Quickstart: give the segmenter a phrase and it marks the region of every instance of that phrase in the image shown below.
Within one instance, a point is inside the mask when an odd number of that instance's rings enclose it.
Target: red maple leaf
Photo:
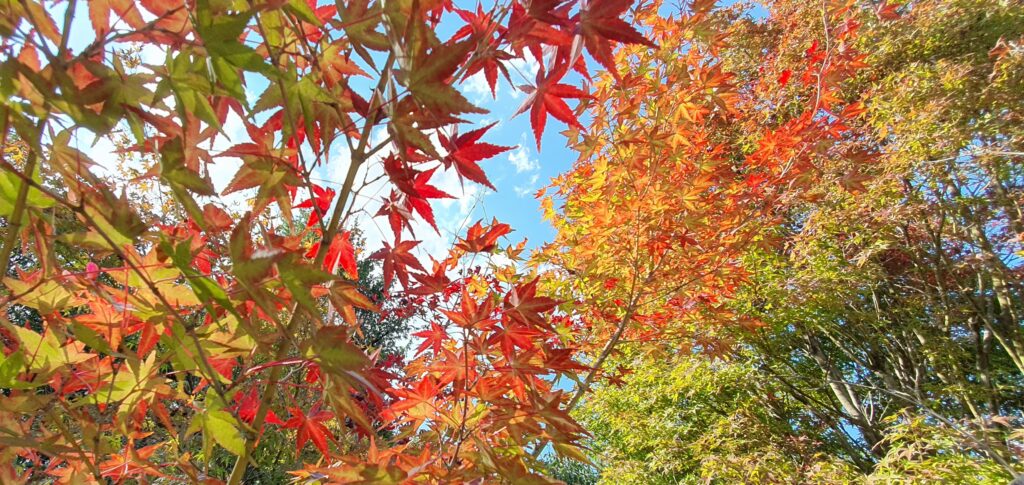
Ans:
[[[289,412],[293,415],[284,424],[284,428],[297,430],[296,447],[296,455],[298,455],[307,441],[312,441],[318,450],[325,456],[329,454],[327,440],[335,441],[333,435],[323,422],[334,417],[331,412],[320,409],[320,403],[316,403],[307,414],[297,407],[289,407]]]
[[[574,2],[567,3],[562,0],[533,0],[526,6],[519,2],[513,2],[509,20],[507,37],[512,41],[513,50],[520,53],[525,49],[529,49],[536,59],[541,59],[543,55],[543,44],[560,47],[568,47],[571,43],[572,37],[563,27],[568,26],[567,12]]]
[[[534,278],[531,282],[516,286],[504,298],[504,312],[513,319],[527,325],[545,325],[545,321],[541,314],[550,312],[558,305],[558,301],[547,297],[536,295],[538,279]]]
[[[344,320],[351,324],[357,324],[357,317],[355,312],[355,308],[359,308],[373,312],[379,312],[380,308],[364,295],[360,292],[358,287],[355,282],[348,281],[344,282],[337,281],[331,286],[328,296],[331,302]]]
[[[875,12],[878,18],[883,21],[890,21],[899,19],[901,15],[898,11],[900,4],[896,3],[891,3],[887,1],[882,1],[876,8]]]
[[[459,248],[471,253],[492,251],[495,248],[497,239],[511,232],[511,228],[508,224],[498,223],[497,219],[493,219],[491,224],[485,229],[481,224],[482,221],[478,221],[467,230],[466,238],[460,240],[455,246]]]
[[[66,374],[58,373],[51,378],[50,385],[58,392],[65,395],[84,389],[90,393],[93,392],[101,386],[105,379],[112,371],[112,358],[108,356],[103,358],[91,358],[72,367]]]
[[[786,86],[791,78],[792,70],[786,69],[779,75],[778,81],[781,86]]]
[[[255,419],[256,414],[260,401],[257,388],[253,387],[250,391],[244,394],[236,394],[235,400],[237,404],[237,416],[247,423],[252,423]],[[284,424],[273,410],[268,410],[265,420],[266,423],[280,425]]]
[[[339,264],[344,269],[347,276],[353,280],[358,279],[358,269],[355,257],[354,247],[350,241],[350,231],[344,231],[336,235],[328,248],[323,267],[325,270],[333,275]],[[319,242],[313,244],[305,256],[310,259],[315,258],[320,248],[321,243]]]
[[[411,164],[401,157],[393,153],[383,159],[382,164],[385,171],[391,182],[401,191],[407,194],[416,193],[415,185],[414,181],[419,172],[411,167]],[[422,160],[416,159],[417,163]]]
[[[571,85],[561,84],[557,82],[564,73],[564,68],[559,72],[553,72],[547,76],[543,76],[543,70],[538,72],[536,87],[526,86],[520,86],[520,89],[530,94],[514,115],[518,115],[530,108],[531,125],[534,132],[538,148],[541,146],[541,137],[545,128],[547,114],[549,113],[559,120],[571,126],[583,129],[576,116],[562,98],[568,98],[583,99],[592,97],[589,94]]]
[[[403,287],[408,289],[409,285],[409,276],[407,267],[412,267],[421,271],[425,271],[418,259],[413,255],[409,251],[418,245],[420,241],[399,241],[393,248],[388,244],[384,242],[384,247],[373,254],[370,258],[383,260],[383,265],[382,269],[385,289],[389,288],[394,277],[397,276]]]
[[[305,200],[293,207],[299,209],[306,208],[313,209],[314,207],[319,210],[312,210],[306,226],[311,227],[320,220],[320,214],[325,214],[330,207],[336,192],[329,188],[324,188],[314,184],[312,186],[313,198]]]
[[[452,281],[446,276],[447,265],[434,261],[432,273],[414,273],[413,276],[420,285],[407,292],[412,295],[427,295],[443,292]]]
[[[448,151],[448,155],[441,159],[446,168],[454,164],[456,170],[462,177],[484,185],[492,189],[496,190],[486,177],[478,162],[485,160],[512,149],[513,147],[500,146],[487,143],[478,143],[480,139],[495,123],[483,127],[449,139],[442,133],[438,135],[443,147]]]
[[[203,207],[202,217],[204,226],[211,232],[221,232],[231,228],[235,222],[228,213],[214,204],[210,203]]]
[[[486,298],[482,304],[478,304],[475,299],[470,296],[464,286],[462,290],[460,311],[455,311],[441,310],[452,322],[464,328],[483,327],[487,327],[496,322],[494,319],[489,318],[494,308],[490,298]]]
[[[452,198],[454,197],[427,183],[436,170],[436,166],[435,168],[422,172],[415,177],[413,187],[417,196],[408,193],[407,201],[413,210],[421,215],[425,221],[429,223],[437,232],[438,230],[433,213],[428,199],[435,198]]]
[[[430,322],[430,329],[418,332],[411,335],[425,339],[417,349],[416,354],[417,355],[432,347],[434,355],[440,354],[443,341],[449,339],[448,335],[444,328],[435,322]]]
[[[436,171],[437,167],[421,172],[414,169],[402,158],[392,154],[384,159],[383,163],[385,171],[392,182],[402,193],[404,197],[393,192],[390,199],[385,199],[385,206],[380,209],[377,215],[387,215],[397,238],[403,225],[412,230],[409,220],[414,210],[418,213],[437,231],[434,215],[428,199],[447,198],[453,198],[451,195],[429,184],[430,179]]]
[[[476,12],[459,9],[454,10],[466,23],[454,34],[453,39],[458,40],[469,37],[482,39],[482,48],[471,59],[471,63],[466,66],[466,71],[462,79],[464,80],[477,73],[483,71],[486,80],[492,93],[492,97],[496,97],[496,86],[497,76],[499,71],[505,76],[506,80],[510,80],[510,76],[503,62],[513,58],[509,53],[499,50],[494,39],[494,35],[503,36],[506,30],[501,24],[494,22],[491,13],[483,11],[482,6],[478,4]]]
[[[110,16],[111,10],[119,18],[114,21],[123,20],[131,29],[140,29],[145,23],[140,11],[136,3],[130,0],[96,0],[89,2],[89,14],[91,22],[98,39],[104,37],[110,30]]]
[[[384,203],[375,215],[377,217],[386,216],[393,231],[395,238],[399,238],[403,228],[407,228],[414,237],[416,236],[410,223],[414,210],[409,203],[406,195],[397,191],[392,190],[389,196],[383,199]]]
[[[617,71],[612,54],[612,41],[630,44],[642,44],[652,48],[657,46],[645,38],[634,28],[628,23],[620,18],[633,2],[629,0],[593,0],[580,12],[577,39],[581,39],[591,56],[596,60],[618,79]]]
[[[442,349],[442,358],[435,360],[431,367],[435,375],[439,374],[438,379],[439,384],[443,386],[455,382],[477,381],[479,375],[474,364],[476,358],[470,350],[467,356],[467,350],[463,349],[457,353],[451,351],[447,349]]]
[[[499,71],[511,84],[511,78],[508,71],[503,62],[514,58],[506,52],[492,48],[484,51],[476,55],[473,61],[467,67],[463,80],[467,79],[477,73],[482,71],[492,93],[492,97],[496,99],[496,88],[498,75]]]
[[[401,399],[391,405],[390,411],[396,413],[406,411],[417,407],[421,405],[426,405],[426,407],[433,408],[433,402],[439,396],[440,388],[431,376],[426,376],[412,389],[395,389],[392,394]],[[412,413],[418,417],[422,417],[426,410],[421,408],[420,412]]]
[[[589,368],[573,360],[573,349],[560,348],[556,349],[546,348],[544,351],[544,367],[553,371],[574,372],[586,371]]]
[[[534,339],[543,334],[542,332],[533,328],[517,323],[511,323],[501,327],[494,332],[487,342],[490,345],[499,344],[502,352],[507,359],[511,359],[513,355],[515,347],[526,350],[534,348]]]
[[[501,35],[505,29],[501,24],[495,22],[490,12],[484,12],[481,4],[478,3],[476,12],[456,8],[454,11],[466,24],[461,27],[452,37],[453,40],[461,40],[465,38],[476,38],[489,36],[489,40],[493,39],[494,35]]]

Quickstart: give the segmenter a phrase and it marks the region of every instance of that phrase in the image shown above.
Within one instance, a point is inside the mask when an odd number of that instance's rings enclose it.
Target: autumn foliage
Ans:
[[[792,86],[781,99],[767,96],[757,83],[741,82],[718,57],[729,41],[712,2],[697,1],[667,16],[668,4],[620,0],[503,2],[464,10],[445,0],[349,1],[114,1],[60,2],[26,0],[0,5],[2,119],[5,151],[0,176],[0,213],[6,222],[0,256],[5,292],[0,371],[0,482],[53,479],[63,484],[156,480],[238,484],[256,472],[277,437],[286,436],[293,478],[305,484],[502,481],[547,482],[537,457],[546,450],[581,460],[585,430],[568,413],[597,379],[617,377],[602,365],[621,341],[676,342],[712,353],[727,343],[714,334],[718,325],[759,326],[723,306],[747,277],[740,255],[764,241],[761,229],[817,182],[823,159],[849,156],[846,123],[863,112],[857,96],[841,92],[841,82],[865,66],[853,43],[859,29],[846,4],[828,4],[825,37],[807,44],[801,70],[765,75],[758,82]],[[420,255],[414,224],[438,230],[431,202],[453,197],[436,186],[437,175],[452,170],[463,183],[494,187],[479,164],[512,148],[487,142],[490,125],[475,126],[466,119],[483,112],[456,88],[468,77],[482,72],[493,94],[498,82],[512,83],[511,65],[529,57],[540,64],[518,112],[528,115],[538,148],[551,117],[568,127],[567,139],[580,158],[551,188],[543,204],[559,235],[527,266],[505,223],[480,221],[466,230],[447,254]],[[407,360],[358,345],[357,311],[386,311],[360,291],[357,261],[366,256],[380,261],[387,296],[423,320]],[[149,184],[148,194],[115,186],[86,150],[96,136],[123,136],[119,155],[146,164],[132,184]],[[371,213],[390,231],[388,240],[357,255],[355,239],[364,198],[373,197]],[[387,189],[376,196],[361,193],[371,167],[378,168]],[[124,54],[129,46],[157,53],[158,63]],[[227,139],[227,123],[241,122],[245,136]],[[338,179],[322,181],[319,170],[339,165]],[[231,170],[220,190],[213,179]],[[227,452],[229,466],[211,466]]]
[[[859,99],[840,93],[842,82],[864,67],[863,55],[853,48],[858,26],[845,5],[832,5],[826,13],[831,36],[827,42],[813,41],[806,49],[803,72],[776,77],[741,78],[729,71],[718,55],[730,42],[724,23],[728,17],[714,14],[712,2],[696,2],[676,18],[659,15],[662,4],[655,2],[636,12],[637,22],[649,26],[657,48],[631,44],[616,51],[617,69],[595,79],[592,99],[585,105],[595,114],[586,131],[575,134],[570,145],[581,155],[571,170],[555,180],[542,204],[559,233],[540,258],[562,270],[551,275],[551,290],[569,302],[584,331],[580,341],[593,363],[573,402],[600,376],[615,378],[614,370],[601,367],[620,341],[643,342],[722,355],[731,347],[715,330],[723,326],[758,327],[761,322],[729,310],[726,304],[746,280],[749,270],[742,263],[743,254],[768,242],[764,228],[776,223],[786,207],[798,202],[808,187],[820,182],[820,170],[826,160],[849,155],[843,144],[848,122],[863,112]],[[794,84],[783,99],[766,98],[763,85]]]
[[[960,0],[831,3],[778,0],[753,15],[745,7],[709,9],[704,22],[686,25],[680,37],[707,46],[705,51],[685,43],[673,53],[622,47],[620,77],[647,87],[648,97],[595,89],[595,98],[616,107],[639,105],[639,116],[608,109],[592,123],[605,134],[576,140],[584,155],[552,189],[551,212],[563,238],[545,250],[550,261],[565,267],[554,285],[603,336],[584,346],[602,367],[574,413],[592,434],[587,454],[598,464],[591,471],[557,461],[557,475],[575,483],[1006,483],[1020,480],[1022,453],[1020,338],[1021,292],[1022,104],[1024,11],[1019,2]],[[688,62],[687,73],[718,66],[732,89],[654,81]],[[683,147],[658,151],[649,140],[678,130]],[[672,223],[646,224],[662,206],[674,207]],[[687,197],[687,178],[711,181],[694,197]],[[674,258],[659,259],[657,236],[666,236]],[[708,119],[690,120],[692,98]],[[679,121],[667,116],[646,126],[657,113],[681,113]],[[631,314],[630,294],[646,295]],[[714,106],[718,91],[731,96],[724,106]],[[739,200],[725,213],[712,203]],[[669,298],[680,298],[686,307],[666,307]],[[661,266],[667,270],[649,280],[642,276]],[[695,149],[684,146],[697,138],[709,143]],[[659,48],[671,45],[653,30]],[[662,282],[676,284],[660,294]]]
[[[622,19],[630,2],[497,4],[467,12],[448,2],[168,2],[94,1],[63,4],[30,0],[3,6],[4,137],[28,148],[23,157],[3,160],[5,235],[2,255],[8,306],[20,317],[4,321],[3,482],[56,477],[60,482],[87,483],[168,477],[180,480],[242,482],[268,430],[293,431],[296,456],[311,445],[322,457],[293,471],[297,480],[344,481],[467,480],[479,477],[538,478],[526,450],[544,439],[568,454],[584,431],[563,411],[564,395],[552,386],[558,376],[581,370],[553,312],[558,302],[538,293],[537,277],[521,276],[511,266],[492,271],[470,270],[474,257],[499,251],[514,260],[523,249],[497,247],[509,226],[475,224],[450,252],[426,267],[416,255],[410,222],[417,217],[436,228],[430,200],[451,197],[430,183],[439,170],[453,170],[466,182],[492,186],[478,164],[509,149],[482,141],[489,126],[459,131],[463,115],[482,112],[455,88],[462,79],[482,71],[492,91],[510,61],[529,54],[543,63],[526,104],[539,143],[548,113],[569,125],[580,126],[564,98],[587,98],[586,90],[566,83],[569,68],[588,75],[581,45],[605,67],[619,43],[653,45]],[[376,213],[393,228],[393,241],[370,251],[382,264],[385,287],[428,314],[429,328],[411,336],[422,341],[413,359],[400,366],[353,342],[356,309],[379,310],[356,286],[356,255],[349,231],[361,166],[380,163],[392,189]],[[171,202],[148,214],[95,172],[96,163],[80,148],[84,138],[114,133],[129,135],[121,151],[149,164],[136,182],[152,181]],[[329,186],[313,181],[315,169],[328,164],[342,147],[348,150],[347,173]],[[229,476],[208,475],[215,446],[237,456]],[[224,157],[242,162],[219,194],[211,175]],[[121,52],[128,44],[165,53],[161,64],[142,63]],[[240,216],[220,198],[241,191],[249,201]],[[239,118],[248,137],[226,141],[223,126]],[[448,40],[434,34],[440,24],[460,26]],[[92,31],[83,43],[79,19],[87,16]],[[25,264],[9,265],[12,253],[26,256]],[[305,228],[291,215],[306,212]]]

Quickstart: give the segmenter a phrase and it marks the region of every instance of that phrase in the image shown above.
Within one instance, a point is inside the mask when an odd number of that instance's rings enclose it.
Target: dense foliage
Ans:
[[[570,454],[584,431],[563,411],[564,399],[553,382],[580,369],[553,299],[538,293],[536,276],[518,272],[522,246],[498,244],[511,228],[497,222],[472,225],[447,254],[431,254],[432,266],[418,259],[414,230],[438,230],[430,200],[453,197],[436,187],[436,176],[451,170],[461,183],[492,186],[478,163],[511,149],[482,141],[491,125],[473,126],[466,118],[482,112],[455,88],[467,77],[482,72],[492,91],[514,60],[536,59],[540,67],[525,103],[539,146],[548,114],[570,125],[580,124],[564,99],[587,98],[577,82],[589,76],[587,56],[607,67],[618,43],[653,45],[624,20],[630,1],[499,3],[464,11],[448,1],[87,1],[23,0],[0,4],[0,134],[4,151],[0,181],[0,215],[6,221],[0,253],[7,317],[2,323],[3,361],[0,365],[0,481],[116,482],[161,479],[190,482],[281,482],[283,470],[301,482],[465,481],[488,477],[542,481],[543,465],[527,452],[548,442]],[[354,235],[365,213],[376,214],[394,234],[364,254],[380,262],[380,286],[357,263]],[[98,137],[114,138],[118,153],[90,152],[86,148]],[[402,319],[415,316],[425,329],[399,336]],[[362,191],[383,180],[383,198]],[[407,356],[393,343],[420,344]],[[319,175],[328,168],[337,176],[323,182]],[[226,125],[242,126],[229,137]],[[434,31],[455,30],[445,39]]]
[[[1004,483],[1019,471],[1022,457],[1021,332],[1021,218],[1024,79],[1024,7],[1020,2],[932,1],[906,4],[856,5],[848,13],[860,26],[850,48],[867,54],[860,74],[844,79],[838,99],[864,99],[864,116],[848,122],[841,155],[820,160],[821,182],[779,212],[777,222],[763,227],[757,237],[771,245],[752,246],[739,258],[749,274],[724,309],[759,323],[753,331],[721,326],[722,362],[684,352],[666,367],[637,349],[617,356],[615,363],[632,372],[622,390],[610,385],[599,390],[579,414],[595,435],[593,446],[606,483],[650,483],[650,475],[668,482],[775,482],[896,481],[962,483]],[[788,100],[804,66],[836,33],[824,20],[821,4],[779,1],[768,4],[768,18],[741,18],[731,23],[725,65],[767,99],[759,124],[802,111],[803,105]]]
[[[568,407],[575,406],[593,383],[602,378],[616,379],[614,366],[604,365],[621,343],[636,342],[722,356],[729,348],[719,333],[725,327],[753,328],[763,324],[726,306],[750,275],[741,258],[762,243],[764,230],[824,177],[820,166],[828,159],[848,156],[846,124],[864,111],[859,99],[842,100],[841,83],[864,66],[863,55],[854,48],[858,27],[848,7],[840,5],[824,13],[832,33],[831,45],[811,48],[799,85],[778,101],[757,90],[761,77],[742,78],[727,69],[724,55],[731,40],[724,29],[744,12],[741,6],[714,12],[712,2],[700,2],[667,17],[661,11],[670,7],[656,2],[636,13],[637,21],[650,27],[659,46],[655,49],[623,48],[616,53],[620,69],[596,78],[594,98],[587,104],[596,115],[585,132],[575,137],[571,146],[581,154],[571,170],[557,179],[543,203],[559,234],[537,259],[556,268],[545,280],[585,328],[578,343],[589,356],[590,366]]]
[[[0,482],[379,483],[594,483],[999,482],[1016,475],[1022,456],[1024,189],[1024,8],[1019,0],[929,0],[904,4],[847,0],[672,4],[658,0],[505,0],[469,8],[447,0],[88,0],[12,0],[0,3],[0,264],[5,318],[0,318]],[[499,115],[527,114],[539,150],[551,114],[578,159],[537,196],[557,235],[528,259],[499,221],[468,223],[449,250],[424,255],[423,231],[441,232],[431,203],[455,197],[441,189],[441,176],[494,189],[480,163],[512,149],[486,142],[491,128],[458,86],[481,74],[492,94],[530,61],[537,64],[522,105]],[[370,225],[383,227],[384,239],[362,240]],[[114,154],[89,148],[97,139],[112,143]]]

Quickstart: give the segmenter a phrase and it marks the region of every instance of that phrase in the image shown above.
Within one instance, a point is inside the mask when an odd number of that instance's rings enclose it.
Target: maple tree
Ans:
[[[589,77],[580,44],[602,65],[617,44],[652,45],[624,20],[630,2],[507,2],[463,10],[446,1],[349,2],[281,1],[24,1],[1,6],[2,136],[25,148],[0,160],[0,214],[6,221],[0,255],[8,316],[2,323],[0,472],[5,483],[49,479],[67,484],[156,479],[236,483],[261,473],[258,461],[289,441],[301,464],[292,477],[303,482],[399,482],[416,479],[457,481],[499,476],[509,480],[542,479],[528,450],[550,440],[560,452],[572,454],[583,431],[564,411],[565,398],[553,382],[581,369],[565,339],[565,316],[553,314],[558,302],[539,293],[537,277],[516,270],[523,246],[498,245],[511,228],[498,222],[474,225],[452,250],[425,266],[417,255],[413,222],[420,219],[437,231],[430,200],[452,197],[431,183],[441,171],[454,170],[462,182],[492,186],[478,163],[510,149],[483,141],[490,125],[459,131],[469,115],[483,113],[456,89],[466,77],[482,71],[494,94],[499,72],[510,83],[509,62],[530,55],[542,65],[527,105],[538,141],[548,112],[563,122],[579,125],[562,98],[586,99],[586,86],[570,87],[569,69]],[[421,315],[430,325],[412,361],[382,355],[361,332],[359,314],[383,309],[363,292],[351,233],[359,211],[355,203],[371,165],[380,168],[391,191],[376,211],[393,230],[393,238],[366,252],[382,262],[383,290],[406,305],[382,311]],[[143,166],[119,187],[104,172],[112,160],[92,160],[84,147],[101,137],[118,137],[118,158]],[[340,179],[321,182],[318,170],[342,164]],[[498,251],[510,262],[473,268]],[[440,25],[456,25],[455,35],[443,40],[435,32]],[[224,450],[234,457],[229,467],[211,465]],[[12,253],[32,256],[12,266]]]
[[[832,98],[849,101],[865,93],[862,115],[844,120],[844,136],[815,162],[814,178],[795,202],[777,207],[777,218],[762,221],[761,238],[739,258],[747,274],[717,312],[757,323],[755,328],[719,325],[709,339],[714,353],[691,352],[689,339],[624,338],[606,363],[611,379],[600,381],[574,414],[594,436],[587,443],[603,483],[936,483],[1008,483],[1021,469],[1020,371],[1015,341],[1021,330],[1019,204],[1022,186],[1020,105],[1022,12],[1019,4],[981,1],[857,2],[845,15],[859,25],[849,47],[867,56],[853,77],[842,76]],[[823,22],[823,3],[778,0],[766,6],[767,14],[724,14],[727,47],[718,52],[744,94],[759,97],[760,116],[743,119],[740,132],[723,127],[716,140],[756,139],[764,127],[805,110],[807,61],[825,54],[836,25]],[[709,334],[707,319],[692,326]]]
[[[718,329],[731,326],[755,328],[761,323],[726,306],[749,275],[741,259],[749,249],[768,243],[764,232],[819,179],[824,159],[850,156],[844,143],[847,122],[864,111],[859,99],[841,92],[842,82],[864,67],[864,55],[854,48],[858,27],[846,3],[829,3],[825,15],[829,28],[829,39],[809,43],[797,87],[779,99],[769,99],[757,86],[777,82],[774,78],[737,76],[723,60],[722,51],[728,47],[730,13],[713,9],[714,2],[695,2],[670,16],[661,15],[662,3],[654,2],[636,10],[637,23],[650,29],[656,49],[640,43],[623,46],[615,52],[615,70],[596,77],[591,98],[583,103],[594,115],[586,129],[571,131],[572,146],[580,155],[571,170],[557,178],[544,196],[545,213],[559,232],[537,260],[559,268],[545,280],[551,292],[566,300],[578,326],[577,342],[587,355],[590,369],[579,378],[569,409],[575,406],[598,379],[618,379],[617,370],[604,365],[622,342],[648,342],[655,347],[673,345],[722,356],[730,345]],[[732,7],[733,18],[741,6]]]

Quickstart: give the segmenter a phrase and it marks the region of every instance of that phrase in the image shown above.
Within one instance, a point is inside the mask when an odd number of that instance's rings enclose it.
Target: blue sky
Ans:
[[[497,217],[500,221],[510,224],[514,231],[510,237],[515,241],[526,238],[531,249],[551,240],[555,233],[550,224],[542,220],[539,201],[533,197],[537,190],[547,185],[552,177],[568,170],[577,155],[566,147],[566,139],[559,133],[567,127],[549,115],[539,153],[530,124],[528,112],[512,118],[527,96],[499,75],[496,97],[492,96],[482,74],[478,73],[459,87],[471,102],[491,112],[485,115],[468,117],[479,126],[498,122],[488,133],[484,141],[516,148],[481,164],[497,191],[486,190],[471,215],[472,219]],[[531,57],[525,62],[514,60],[508,68],[514,85],[532,84],[535,80],[536,61]],[[438,30],[439,37],[446,40],[454,31],[459,21],[443,23]],[[471,11],[477,8],[477,1],[455,0],[456,7]],[[564,82],[576,84],[582,78],[571,73]]]
[[[498,190],[486,193],[478,210],[481,217],[494,217],[513,226],[516,235],[528,238],[532,246],[551,239],[555,233],[550,225],[541,219],[539,203],[534,197],[536,191],[549,183],[551,178],[567,170],[575,158],[575,153],[565,148],[565,138],[558,132],[566,127],[551,117],[542,140],[542,152],[537,150],[527,113],[514,118],[510,117],[525,98],[521,92],[514,94],[511,87],[504,85],[499,88],[498,99],[491,99],[490,94],[469,98],[490,111],[492,116],[483,118],[498,121],[497,125],[488,133],[492,142],[501,145],[516,146],[516,148],[482,164],[490,179]],[[474,85],[471,79],[470,88]]]

